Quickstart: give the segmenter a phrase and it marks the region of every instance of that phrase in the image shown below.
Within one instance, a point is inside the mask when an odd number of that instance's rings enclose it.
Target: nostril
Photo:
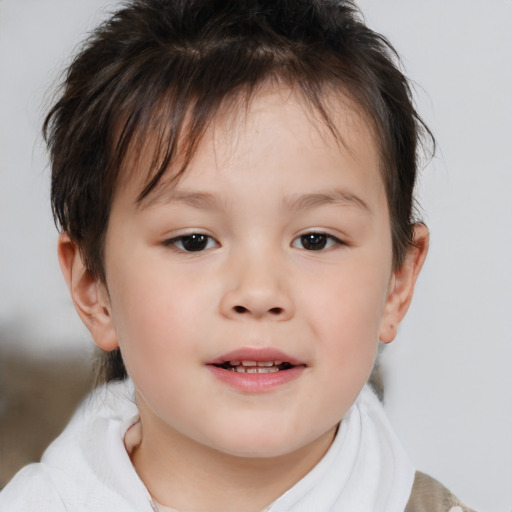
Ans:
[[[233,310],[237,313],[241,314],[249,312],[249,309],[243,306],[239,305],[233,307]],[[273,315],[278,315],[283,313],[283,309],[280,307],[273,307],[268,310],[269,313]]]

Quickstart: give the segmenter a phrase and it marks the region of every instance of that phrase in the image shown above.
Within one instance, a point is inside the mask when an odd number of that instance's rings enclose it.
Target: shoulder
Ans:
[[[445,487],[435,479],[423,473],[417,471],[410,497],[405,512],[476,512],[463,504]]]
[[[40,463],[27,466],[17,473],[0,494],[0,512],[60,512],[64,511],[83,512],[101,512],[117,510],[142,512],[150,510],[144,487],[137,476],[124,447],[124,433],[137,412],[129,385],[117,384],[95,390],[82,404],[64,431],[46,450]]]
[[[26,512],[36,510],[42,512],[62,512],[66,510],[58,491],[53,482],[49,472],[43,464],[30,464],[19,471],[4,489],[0,493],[0,510],[7,512]]]

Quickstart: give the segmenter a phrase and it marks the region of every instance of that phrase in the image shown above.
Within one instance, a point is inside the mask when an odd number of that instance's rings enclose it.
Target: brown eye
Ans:
[[[218,245],[212,237],[203,234],[194,234],[177,237],[173,239],[166,242],[165,245],[172,245],[185,252],[197,252],[214,247],[217,247]]]
[[[327,236],[323,234],[317,233],[311,233],[301,236],[301,243],[305,250],[319,250],[324,249],[327,243]]]
[[[193,235],[182,238],[182,244],[185,250],[190,252],[201,251],[205,249],[207,245],[208,239],[205,235]]]
[[[303,249],[309,251],[320,251],[331,247],[337,244],[343,244],[343,242],[335,237],[334,236],[319,232],[310,232],[302,235],[293,241],[292,246],[294,247]]]

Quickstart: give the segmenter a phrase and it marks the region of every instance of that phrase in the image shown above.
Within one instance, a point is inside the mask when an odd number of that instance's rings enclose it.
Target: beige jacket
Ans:
[[[460,502],[452,493],[436,480],[425,474],[420,472],[416,472],[415,478],[410,498],[404,512],[475,512],[474,510],[467,507]]]

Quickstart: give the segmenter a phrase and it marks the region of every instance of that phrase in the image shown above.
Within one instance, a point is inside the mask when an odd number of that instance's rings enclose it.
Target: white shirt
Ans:
[[[38,464],[32,464],[22,469],[0,494],[0,512],[156,512],[176,512],[171,508],[157,505],[135,471],[125,446],[125,437],[128,429],[138,421],[138,413],[133,397],[133,385],[129,382],[113,383],[95,390],[81,405],[64,431],[49,447]],[[404,510],[412,488],[415,472],[405,452],[393,433],[379,401],[369,387],[365,386],[341,422],[336,438],[324,457],[308,474],[267,508],[266,512],[396,512]]]

